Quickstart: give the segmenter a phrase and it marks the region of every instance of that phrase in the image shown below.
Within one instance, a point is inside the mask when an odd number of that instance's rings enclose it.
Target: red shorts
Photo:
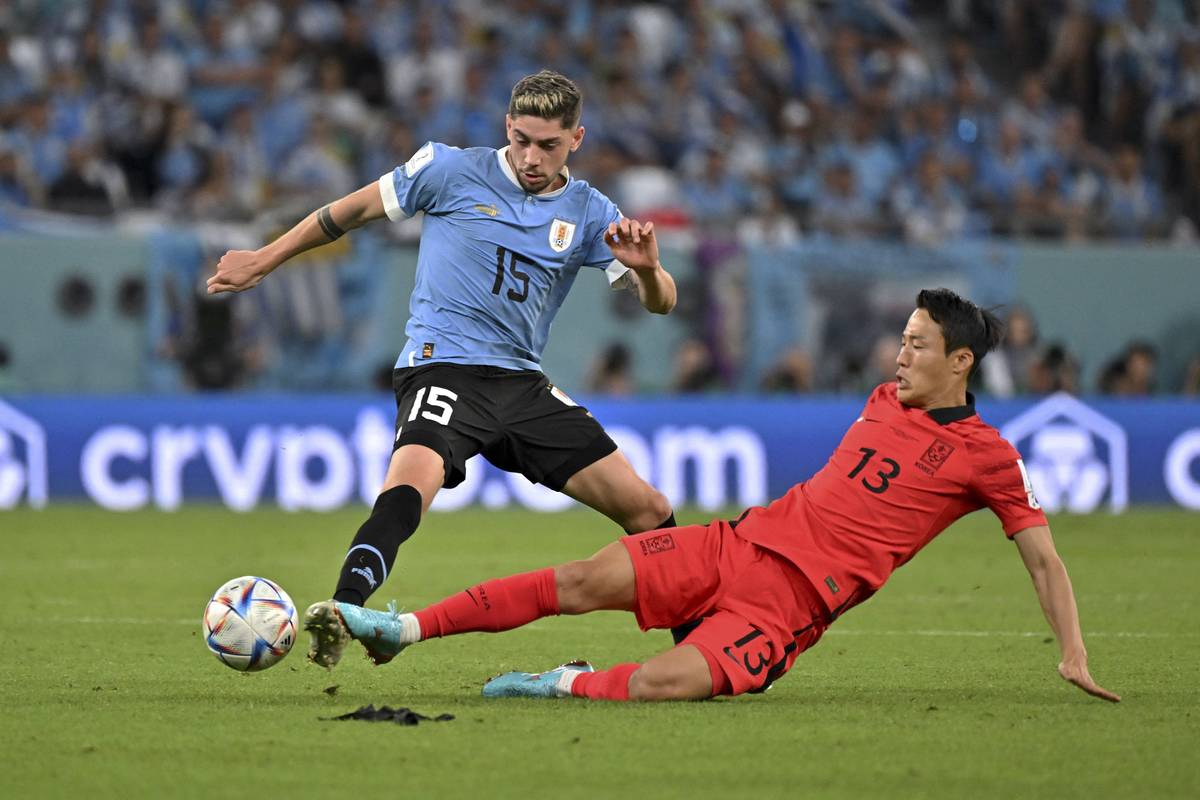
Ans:
[[[703,621],[684,641],[701,649],[714,672],[714,693],[737,694],[763,691],[790,668],[799,654],[816,643],[829,625],[830,618],[816,590],[799,569],[785,559],[739,537],[727,521],[717,521],[705,526],[697,525],[621,537],[632,558],[636,584],[635,615],[642,630],[674,627],[699,619]]]

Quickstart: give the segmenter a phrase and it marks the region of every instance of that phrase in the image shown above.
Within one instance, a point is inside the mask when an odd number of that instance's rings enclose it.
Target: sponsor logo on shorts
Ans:
[[[824,581],[831,593],[836,594],[841,590],[832,576],[827,576]]]
[[[650,537],[641,540],[640,544],[643,555],[648,556],[661,553],[675,549],[675,544],[671,534],[664,534]]]
[[[955,450],[953,446],[940,439],[935,440],[916,463],[917,468],[931,476],[935,474]]]

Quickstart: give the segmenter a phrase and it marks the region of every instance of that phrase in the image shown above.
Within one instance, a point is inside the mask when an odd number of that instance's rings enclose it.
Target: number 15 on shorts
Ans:
[[[449,403],[458,400],[457,394],[445,388],[434,386],[420,388],[414,401],[412,409],[407,421],[410,422],[416,419],[419,412],[421,417],[444,426],[448,424],[453,412],[453,408]],[[422,411],[423,402],[426,408]]]

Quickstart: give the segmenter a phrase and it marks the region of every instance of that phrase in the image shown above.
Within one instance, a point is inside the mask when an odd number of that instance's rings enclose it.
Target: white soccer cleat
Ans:
[[[312,639],[307,659],[316,665],[329,669],[338,663],[346,646],[351,641],[351,635],[345,624],[337,605],[332,599],[312,604],[306,611],[304,621],[304,629],[311,633]]]

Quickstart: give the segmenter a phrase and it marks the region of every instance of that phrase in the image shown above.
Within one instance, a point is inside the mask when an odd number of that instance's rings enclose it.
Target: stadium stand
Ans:
[[[704,345],[711,363],[700,386],[754,388],[771,374],[771,384],[826,390],[858,386],[870,352],[838,353],[812,297],[852,294],[810,275],[807,329],[744,333],[749,312],[727,297],[752,298],[762,280],[729,266],[763,248],[844,246],[860,256],[889,241],[897,248],[956,248],[997,236],[1009,241],[1195,244],[1200,216],[1200,5],[1179,0],[1094,0],[1070,3],[894,0],[833,2],[757,0],[655,3],[527,0],[514,9],[473,0],[426,2],[302,0],[98,0],[88,3],[12,3],[0,10],[0,230],[29,231],[47,224],[45,212],[101,221],[123,232],[184,228],[199,233],[192,272],[229,241],[257,241],[320,204],[383,173],[429,138],[464,146],[501,144],[500,121],[514,80],[540,67],[557,68],[584,87],[587,140],[571,167],[612,196],[630,216],[654,220],[697,265],[677,342]],[[280,356],[288,366],[345,365],[332,387],[367,386],[372,365],[346,366],[350,343],[364,336],[341,322],[362,313],[383,277],[365,267],[324,274],[316,267],[263,303],[301,330],[312,349]],[[221,368],[225,386],[275,386],[304,371],[281,367],[264,338],[266,363]],[[199,385],[177,342],[158,331],[151,356],[175,360],[176,387]],[[986,301],[1020,300],[963,267],[949,269]],[[183,293],[150,317],[178,327],[196,322]],[[419,223],[388,227],[384,245],[416,242]],[[887,327],[886,313],[871,305],[872,327],[855,346],[869,351],[875,329]],[[1032,388],[1025,374],[990,388],[999,393]],[[787,354],[804,379],[771,372]],[[1181,376],[1194,353],[1184,353],[1166,372]],[[743,349],[761,333],[770,343],[747,357]],[[150,293],[150,309],[167,302],[161,292]],[[149,259],[150,269],[182,268]]]

